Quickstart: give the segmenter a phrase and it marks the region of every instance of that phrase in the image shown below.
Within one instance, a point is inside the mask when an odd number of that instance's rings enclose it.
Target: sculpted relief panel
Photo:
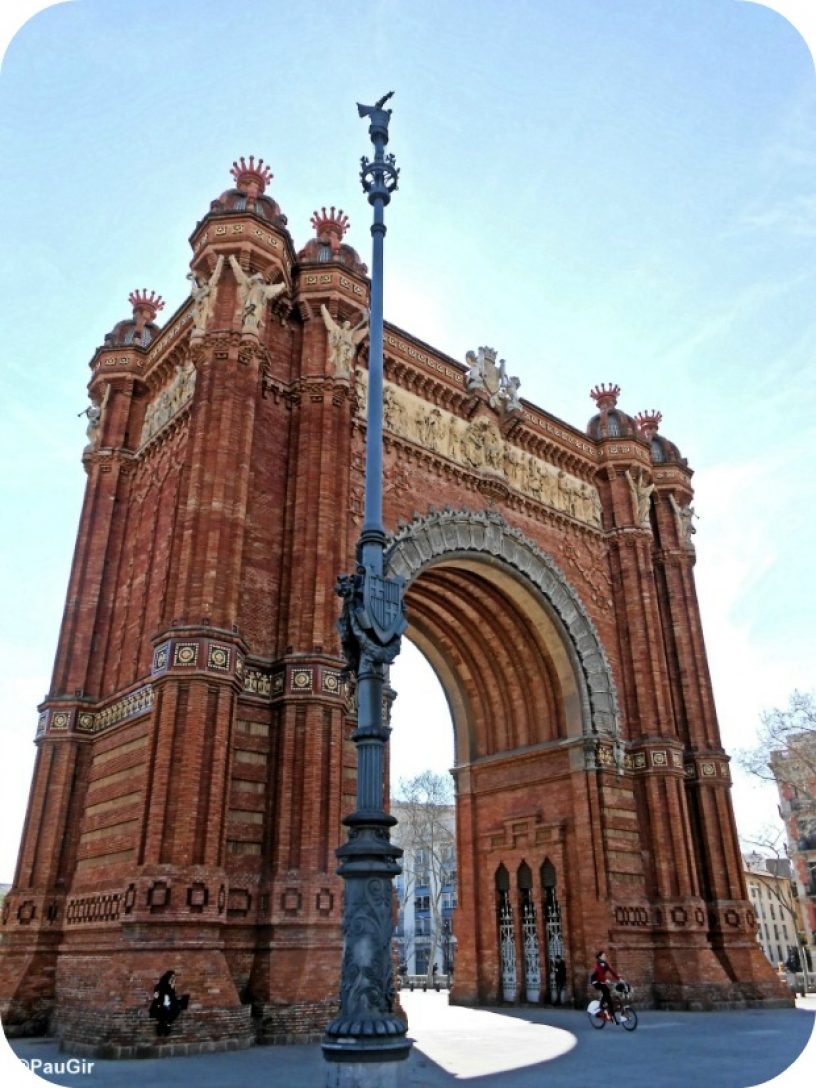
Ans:
[[[594,527],[601,526],[601,504],[597,490],[592,486],[532,455],[524,452],[505,440],[495,422],[483,416],[468,422],[385,381],[383,417],[385,430],[468,468],[501,476],[509,487],[553,509]],[[367,371],[357,367],[355,392],[357,417],[365,418],[367,398]]]
[[[189,358],[185,365],[176,367],[172,381],[156,395],[147,407],[139,444],[140,448],[152,439],[178,412],[193,396],[196,378],[196,369]]]

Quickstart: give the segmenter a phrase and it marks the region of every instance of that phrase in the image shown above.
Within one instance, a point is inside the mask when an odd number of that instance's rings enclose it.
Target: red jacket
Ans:
[[[598,959],[595,963],[596,982],[606,984],[609,975],[619,982],[620,978],[611,967],[605,959]]]

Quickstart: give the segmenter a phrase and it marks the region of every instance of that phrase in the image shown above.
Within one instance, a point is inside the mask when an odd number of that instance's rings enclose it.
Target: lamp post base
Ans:
[[[323,1054],[327,1064],[326,1088],[397,1088],[399,1081],[398,1071],[410,1054],[412,1043],[403,1033],[396,1037],[392,1035],[383,1037],[335,1036],[324,1039],[322,1046]]]
[[[403,1066],[399,1061],[378,1061],[367,1062],[342,1062],[328,1061],[325,1088],[399,1088],[399,1071]]]

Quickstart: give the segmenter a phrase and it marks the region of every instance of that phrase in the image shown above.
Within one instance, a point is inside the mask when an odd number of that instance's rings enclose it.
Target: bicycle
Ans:
[[[621,979],[615,986],[612,992],[613,1014],[601,1008],[601,1002],[597,999],[591,1000],[587,1008],[587,1015],[594,1029],[601,1030],[607,1022],[613,1022],[630,1032],[636,1029],[638,1022],[637,1014],[629,1002],[632,992],[632,986]]]

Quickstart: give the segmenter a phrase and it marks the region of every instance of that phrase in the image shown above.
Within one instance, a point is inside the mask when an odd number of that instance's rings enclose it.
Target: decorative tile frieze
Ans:
[[[712,784],[721,782],[730,784],[731,777],[727,758],[698,758],[685,763],[685,776],[690,779],[695,779]]]
[[[232,656],[232,651],[231,647],[215,643],[209,643],[207,667],[219,671],[229,671],[231,666]]]
[[[601,745],[598,747],[597,756],[598,764],[602,766],[613,767],[616,765],[615,757],[613,747],[606,745]]]
[[[323,670],[322,677],[322,691],[331,695],[339,695],[341,691],[341,687],[342,683],[339,671],[329,670]]]
[[[132,692],[98,712],[84,711],[80,712],[77,718],[76,731],[84,733],[97,733],[127,720],[150,711],[153,700],[153,694],[151,685],[147,685]]]
[[[170,659],[170,650],[171,644],[170,641],[163,643],[154,650],[152,665],[152,674],[155,675],[164,671],[168,668]]]
[[[272,691],[272,678],[267,674],[256,668],[245,668],[243,676],[243,691],[248,694],[269,697]]]
[[[648,771],[669,772],[684,769],[683,754],[675,749],[650,748],[627,753],[624,758],[624,769],[635,771]]]
[[[274,699],[287,693],[310,695],[317,694],[344,699],[346,686],[338,669],[319,665],[303,665],[297,664],[267,672],[262,668],[254,666],[245,666],[242,679],[242,686],[245,694]]]
[[[291,690],[296,692],[309,693],[313,691],[313,684],[314,670],[311,668],[298,667],[291,670]]]
[[[197,642],[178,642],[174,644],[172,661],[174,667],[194,667],[198,664],[199,651],[199,647]]]
[[[93,732],[99,732],[128,719],[146,713],[152,708],[153,698],[153,691],[151,685],[145,685],[113,703],[101,711],[93,715],[94,721]]]

